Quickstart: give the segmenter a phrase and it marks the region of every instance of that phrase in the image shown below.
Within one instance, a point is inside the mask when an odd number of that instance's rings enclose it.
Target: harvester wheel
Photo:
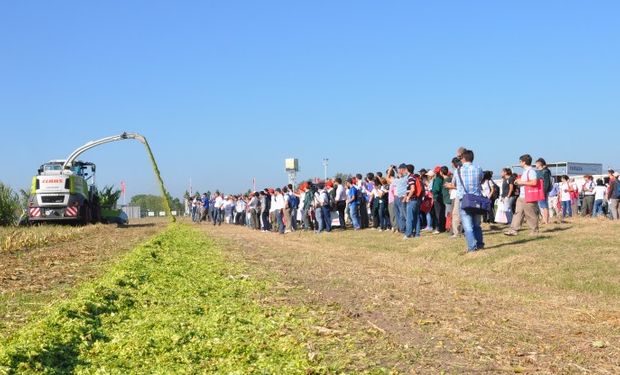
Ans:
[[[82,217],[80,223],[83,225],[87,225],[91,222],[92,218],[91,213],[91,209],[90,205],[86,202],[85,202],[82,207]]]

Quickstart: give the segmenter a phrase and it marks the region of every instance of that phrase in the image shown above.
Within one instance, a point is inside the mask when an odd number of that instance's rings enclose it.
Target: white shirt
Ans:
[[[604,200],[607,189],[607,187],[605,186],[599,186],[597,185],[594,190],[595,194],[595,200]]]
[[[571,195],[569,191],[568,193],[569,186],[570,185],[566,182],[562,182],[560,185],[560,195],[561,201],[571,201]]]
[[[584,195],[595,195],[594,187],[596,186],[593,181],[586,181],[583,186],[582,192],[583,190]]]
[[[274,210],[280,210],[284,209],[285,203],[284,198],[282,194],[275,195]]]
[[[492,189],[492,184],[489,180],[482,183],[481,188],[482,194],[484,197],[489,198],[491,197]]]
[[[522,182],[523,182],[535,180],[537,179],[536,169],[535,171],[531,166],[525,168],[520,180]],[[520,185],[520,196],[521,198],[525,198],[525,187],[524,185]]]
[[[223,200],[221,196],[217,196],[215,200],[214,205],[215,208],[221,208],[223,203]]]
[[[345,188],[340,184],[339,184],[336,189],[336,195],[335,200],[338,201],[346,201],[347,198]]]

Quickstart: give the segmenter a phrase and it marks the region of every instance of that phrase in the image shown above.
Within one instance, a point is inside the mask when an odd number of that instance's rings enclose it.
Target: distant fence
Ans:
[[[123,205],[122,210],[127,215],[129,219],[137,219],[141,218],[141,207],[139,206],[124,206]]]

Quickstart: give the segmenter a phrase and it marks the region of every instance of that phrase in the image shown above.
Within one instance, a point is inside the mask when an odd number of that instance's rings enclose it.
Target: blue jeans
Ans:
[[[572,217],[572,202],[570,201],[561,201],[562,205],[563,217]]]
[[[275,212],[276,218],[278,225],[279,233],[282,234],[285,232],[285,227],[283,221],[283,210],[276,210]]]
[[[324,230],[324,224],[322,214],[322,209],[320,208],[315,208],[314,213],[315,211],[315,217],[317,224],[318,228],[314,228],[319,232],[320,232]]]
[[[401,232],[405,232],[406,216],[405,205],[403,201],[402,201],[400,197],[395,197],[394,204],[394,209],[397,225],[397,229]]]
[[[414,229],[417,229],[417,223],[419,216],[419,200],[412,200],[406,203],[405,204],[406,216],[405,237],[412,237]],[[416,236],[420,237],[420,232],[416,230]]]
[[[593,217],[595,217],[599,215],[603,215],[603,200],[595,200],[594,205],[593,213]]]
[[[389,224],[389,218],[386,205],[382,200],[379,205],[379,223],[380,227],[382,230],[386,230],[388,228]]]
[[[434,228],[433,224],[433,220],[432,216],[430,212],[429,212],[425,214],[426,216],[426,220],[427,226],[426,224],[426,229],[431,230]]]
[[[221,225],[222,221],[222,210],[218,208],[215,208],[213,212],[214,214],[213,221],[213,223],[214,227],[217,223],[217,225]]]
[[[356,202],[351,202],[349,205],[349,214],[351,218],[354,229],[360,229],[360,219],[358,209],[358,203]]]
[[[289,229],[293,230],[297,230],[297,218],[298,208],[292,208],[291,211],[291,220],[290,227]]]
[[[466,211],[461,209],[460,211],[461,221],[463,228],[468,247],[468,251],[473,251],[480,250],[484,248],[483,236],[481,226],[481,215],[475,214],[471,214]]]
[[[330,207],[328,206],[323,206],[321,207],[322,213],[322,218],[324,223],[324,227],[327,232],[331,232],[331,214]]]

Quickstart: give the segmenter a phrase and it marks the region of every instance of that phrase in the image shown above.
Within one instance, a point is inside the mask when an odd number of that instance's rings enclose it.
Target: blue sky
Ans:
[[[37,167],[46,160],[65,157],[75,148],[89,140],[126,131],[140,132],[149,139],[170,192],[180,196],[192,178],[195,190],[245,191],[255,176],[259,187],[285,184],[284,158],[300,158],[300,178],[323,175],[322,158],[330,158],[329,173],[377,171],[392,163],[410,162],[421,168],[448,163],[459,145],[474,149],[478,165],[493,170],[516,163],[518,156],[527,152],[554,161],[598,162],[620,168],[617,137],[620,114],[620,2],[614,1],[407,1],[219,1],[105,1],[5,1],[0,4],[0,127],[3,140],[0,155],[8,165],[0,174],[0,180],[16,188],[27,186]],[[158,193],[146,154],[137,142],[120,142],[89,151],[81,158],[97,163],[99,185],[127,181],[128,193]]]

